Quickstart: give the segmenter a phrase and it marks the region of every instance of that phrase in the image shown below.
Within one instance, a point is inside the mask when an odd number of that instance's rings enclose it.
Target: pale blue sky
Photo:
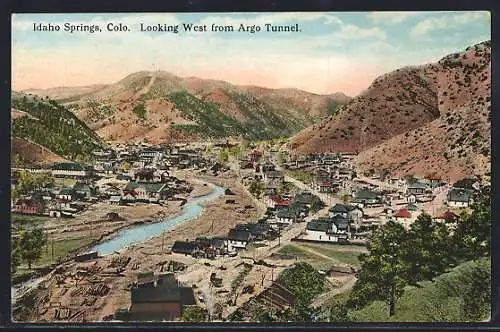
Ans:
[[[353,96],[365,88],[378,75],[405,65],[415,65],[437,60],[446,54],[463,50],[468,46],[491,38],[489,12],[355,12],[310,13],[246,13],[164,14],[160,13],[122,14],[16,14],[13,18],[13,88],[18,89],[115,82],[133,71],[161,69],[183,76],[222,79],[238,84],[252,84],[273,87],[295,87],[318,93],[342,91]],[[240,23],[252,25],[277,24],[300,24],[301,33],[243,33],[183,32],[181,26],[178,34],[139,32],[139,23],[151,24],[162,23],[175,25],[184,23],[207,24],[231,25],[237,28]],[[33,32],[33,22],[58,24],[73,23],[98,24],[104,31],[96,33]],[[127,24],[133,32],[106,32],[108,22]]]

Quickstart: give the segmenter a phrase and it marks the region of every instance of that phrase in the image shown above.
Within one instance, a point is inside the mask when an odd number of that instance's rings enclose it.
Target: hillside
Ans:
[[[473,175],[479,175],[489,172],[491,160],[491,120],[491,42],[487,41],[470,47],[464,52],[448,55],[436,63],[415,67],[405,67],[377,78],[368,89],[340,108],[326,120],[304,130],[293,138],[289,146],[295,153],[302,154],[314,152],[359,152],[356,161],[361,170],[390,170],[394,175],[411,174],[422,176],[434,173],[453,180]]]
[[[66,162],[67,160],[47,149],[42,146],[33,143],[24,139],[13,137],[11,145],[12,146],[11,153],[11,160],[13,166],[26,166],[34,164],[49,164],[57,162]]]
[[[84,160],[90,157],[91,152],[102,145],[101,139],[89,128],[72,113],[63,106],[52,100],[15,93],[12,96],[12,122],[13,152],[19,154],[21,158],[31,162],[42,161],[47,157],[51,160],[57,160],[61,157],[72,160]]]
[[[163,71],[151,72],[135,72],[115,83],[85,94],[73,96],[66,95],[58,101],[63,103],[102,137],[108,140],[125,141],[146,139],[154,143],[212,137],[244,136],[250,139],[265,139],[296,134],[302,129],[318,121],[350,98],[340,93],[329,95],[318,95],[295,89],[271,89],[252,86],[235,86],[223,81],[205,80],[192,77],[182,78]],[[45,95],[44,89],[37,94]]]
[[[387,313],[387,304],[381,301],[376,301],[359,310],[349,312],[350,319],[354,321],[371,321],[379,322],[383,321],[398,322],[452,322],[483,321],[489,319],[491,312],[491,260],[487,258],[476,261],[469,261],[458,266],[448,273],[439,276],[432,282],[428,281],[422,283],[421,288],[413,287],[408,287],[398,303],[395,315],[389,319]]]

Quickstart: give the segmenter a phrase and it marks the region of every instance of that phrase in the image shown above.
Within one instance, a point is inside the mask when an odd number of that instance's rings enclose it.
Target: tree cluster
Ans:
[[[463,262],[477,259],[490,255],[491,243],[491,236],[490,187],[485,187],[476,195],[471,214],[462,214],[457,222],[456,230],[450,230],[446,224],[434,221],[428,214],[421,214],[408,230],[398,223],[391,221],[380,228],[372,235],[369,246],[369,254],[360,254],[359,259],[362,264],[358,279],[346,304],[351,308],[358,309],[375,300],[385,301],[388,306],[389,317],[395,314],[397,300],[403,295],[406,286],[411,285],[419,287],[421,281],[430,280]]]

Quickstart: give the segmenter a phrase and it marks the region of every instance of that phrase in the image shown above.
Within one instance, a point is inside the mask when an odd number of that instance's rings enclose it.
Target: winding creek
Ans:
[[[203,212],[203,204],[224,195],[226,189],[213,184],[207,184],[213,189],[209,194],[193,198],[188,199],[187,203],[183,206],[181,213],[175,216],[165,218],[164,220],[150,224],[150,223],[138,225],[123,229],[115,236],[108,240],[103,241],[89,250],[90,252],[97,251],[100,256],[107,255],[123,250],[131,246],[162,234],[164,232],[172,229],[179,225],[189,221],[194,220],[201,216]],[[42,276],[17,285],[11,288],[11,296],[13,303],[15,298],[32,288],[37,286],[46,276]]]

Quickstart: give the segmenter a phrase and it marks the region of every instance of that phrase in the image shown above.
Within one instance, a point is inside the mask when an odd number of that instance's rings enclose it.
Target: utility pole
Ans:
[[[54,236],[52,233],[51,242],[51,247],[52,261],[54,261]]]
[[[163,254],[164,248],[164,238],[165,232],[163,232],[162,235],[162,246],[161,251]]]

